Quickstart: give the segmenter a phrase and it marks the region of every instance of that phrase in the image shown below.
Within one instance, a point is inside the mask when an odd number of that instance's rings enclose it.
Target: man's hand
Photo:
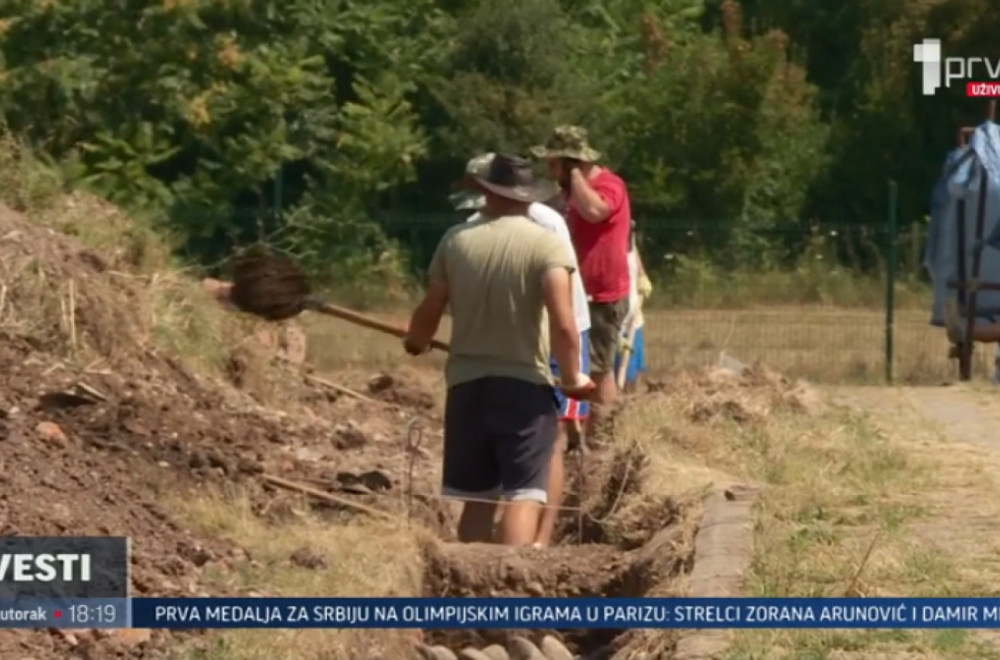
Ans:
[[[647,276],[644,274],[638,278],[637,285],[637,293],[643,298],[647,299],[651,296],[653,289],[651,282]]]
[[[558,161],[558,183],[563,190],[570,192],[572,187],[572,177],[574,170],[579,169],[579,161],[568,158],[560,158]]]
[[[564,380],[560,382],[559,387],[567,397],[582,401],[589,401],[596,393],[596,384],[592,381],[588,375],[578,372],[574,380],[571,382]]]
[[[418,356],[424,354],[429,350],[430,346],[419,346],[413,343],[408,336],[403,338],[403,346],[406,353],[412,356]]]

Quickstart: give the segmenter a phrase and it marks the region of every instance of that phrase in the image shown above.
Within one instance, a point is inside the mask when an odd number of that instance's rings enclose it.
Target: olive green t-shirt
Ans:
[[[542,288],[543,274],[553,268],[562,267],[573,273],[573,261],[558,236],[524,216],[506,216],[494,219],[486,218],[451,227],[442,238],[431,261],[429,274],[432,279],[443,279],[448,285],[452,325],[450,348],[446,369],[447,387],[489,376],[512,377],[539,384],[552,384],[549,356],[548,324]]]

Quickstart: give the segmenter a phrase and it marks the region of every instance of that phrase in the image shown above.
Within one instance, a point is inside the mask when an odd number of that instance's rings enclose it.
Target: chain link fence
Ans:
[[[753,227],[740,220],[685,219],[636,216],[640,251],[654,284],[654,292],[646,307],[646,358],[650,371],[716,364],[724,354],[749,364],[759,361],[787,375],[827,383],[877,383],[926,384],[954,380],[958,365],[950,356],[944,329],[929,325],[931,293],[922,264],[928,219],[898,223],[894,187],[890,182],[886,216],[848,225],[832,225],[819,222],[781,222],[769,227]],[[444,211],[416,213],[404,210],[380,213],[370,228],[383,232],[400,247],[416,276],[421,277],[443,232],[468,217],[466,212]],[[996,346],[979,345],[974,355],[974,379],[992,375]],[[345,227],[345,236],[357,234],[357,228]]]
[[[922,265],[927,222],[908,223],[900,230],[891,219],[860,225],[842,226],[802,223],[748,232],[733,231],[733,223],[638,217],[637,222],[642,256],[654,282],[654,293],[646,308],[646,357],[653,372],[683,367],[717,364],[723,354],[747,363],[761,362],[789,376],[827,383],[938,383],[956,378],[957,365],[950,357],[944,329],[929,325],[931,294]],[[399,214],[382,220],[387,232],[405,247],[417,272],[422,272],[444,230],[465,218],[457,213]],[[978,378],[992,373],[994,355],[992,346],[979,346],[973,367]]]

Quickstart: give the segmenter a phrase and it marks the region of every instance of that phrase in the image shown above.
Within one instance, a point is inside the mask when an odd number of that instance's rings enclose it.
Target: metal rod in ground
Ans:
[[[887,235],[885,310],[885,376],[887,383],[891,384],[894,380],[894,326],[895,286],[897,274],[898,254],[898,189],[895,181],[890,181],[888,186]]]

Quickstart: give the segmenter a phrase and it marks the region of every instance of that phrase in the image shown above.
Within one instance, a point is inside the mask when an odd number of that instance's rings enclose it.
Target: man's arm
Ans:
[[[449,299],[449,292],[447,282],[441,279],[432,279],[422,301],[415,309],[411,317],[408,327],[408,333],[404,341],[404,346],[409,354],[416,355],[424,353],[430,346],[431,341],[435,336]]]
[[[621,206],[625,193],[617,183],[594,186],[578,166],[570,165],[570,197],[574,205],[584,219],[593,223],[599,223],[608,220],[612,213]]]
[[[449,301],[449,290],[444,263],[443,250],[444,238],[432,258],[429,270],[429,281],[428,288],[422,300],[412,313],[404,343],[404,348],[410,355],[419,355],[428,350],[438,328]]]
[[[563,383],[571,389],[580,379],[581,349],[580,335],[575,319],[572,302],[571,269],[561,266],[552,266],[543,273],[542,287],[545,306],[548,313],[551,350],[558,366]]]

